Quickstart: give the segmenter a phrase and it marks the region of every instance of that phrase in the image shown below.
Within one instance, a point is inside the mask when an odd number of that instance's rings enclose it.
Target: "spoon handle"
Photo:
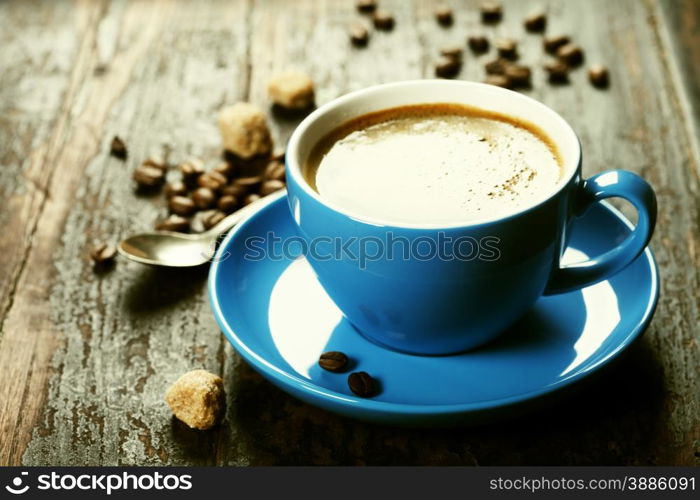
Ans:
[[[204,233],[202,236],[209,238],[215,239],[224,234],[246,217],[257,211],[264,206],[281,197],[286,195],[286,189],[283,189],[253,202],[241,208],[229,215],[216,225]]]

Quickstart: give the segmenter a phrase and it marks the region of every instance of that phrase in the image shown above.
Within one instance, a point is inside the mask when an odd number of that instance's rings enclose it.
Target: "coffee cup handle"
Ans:
[[[620,197],[631,202],[638,212],[638,222],[633,231],[616,247],[587,261],[559,267],[553,273],[545,291],[545,295],[561,293],[583,288],[610,277],[623,269],[642,253],[650,241],[655,225],[657,213],[657,205],[655,193],[649,184],[639,176],[631,172],[622,170],[602,172],[584,181],[575,201],[576,215],[581,216],[594,203],[607,198]]]

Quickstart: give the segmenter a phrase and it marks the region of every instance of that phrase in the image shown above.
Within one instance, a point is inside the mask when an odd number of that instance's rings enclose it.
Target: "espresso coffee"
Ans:
[[[561,178],[562,170],[561,161],[553,142],[537,126],[503,115],[457,104],[439,103],[393,108],[360,116],[344,124],[323,138],[314,148],[304,168],[306,180],[324,199],[340,208],[356,214],[392,223],[410,224],[451,225],[506,215],[528,206],[554,190]]]

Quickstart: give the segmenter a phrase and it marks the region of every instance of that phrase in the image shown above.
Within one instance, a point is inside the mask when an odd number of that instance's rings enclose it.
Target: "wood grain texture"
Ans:
[[[481,26],[475,1],[454,1],[455,25],[447,29],[437,26],[429,0],[382,1],[397,17],[394,32],[373,34],[368,49],[352,48],[345,29],[358,15],[348,1],[281,0],[182,2],[161,0],[150,2],[0,2],[0,199],[4,233],[0,243],[0,391],[0,464],[54,465],[141,464],[253,465],[270,464],[549,464],[700,464],[700,270],[700,163],[696,143],[697,118],[688,104],[698,98],[686,87],[696,69],[680,63],[676,22],[693,2],[585,1],[548,1],[549,32],[569,33],[585,48],[587,60],[610,66],[612,86],[603,92],[588,85],[584,69],[572,74],[572,84],[555,88],[544,83],[539,35],[525,34],[521,22],[532,6],[516,0],[505,2],[505,21],[494,27]],[[206,305],[206,269],[172,272],[144,268],[120,260],[111,272],[94,273],[86,255],[91,244],[148,228],[163,211],[160,199],[134,196],[129,173],[150,151],[168,146],[173,162],[197,154],[214,161],[220,151],[215,112],[224,104],[245,98],[268,108],[264,85],[272,72],[297,66],[315,77],[318,103],[374,83],[432,76],[432,62],[441,46],[483,32],[490,37],[513,36],[520,41],[522,60],[536,67],[531,95],[559,111],[579,133],[585,152],[585,176],[609,168],[626,168],[641,174],[658,190],[660,213],[653,245],[662,273],[662,295],[656,315],[646,335],[620,360],[558,406],[521,419],[471,429],[411,431],[359,423],[318,410],[285,395],[258,376],[226,345]],[[172,419],[161,397],[169,384],[185,371],[202,367],[225,376],[229,410],[222,426],[210,432],[193,432]],[[269,111],[275,139],[282,147],[300,118]],[[125,163],[107,156],[109,140],[116,133],[128,140],[130,157]],[[487,56],[467,56],[460,78],[481,80]]]

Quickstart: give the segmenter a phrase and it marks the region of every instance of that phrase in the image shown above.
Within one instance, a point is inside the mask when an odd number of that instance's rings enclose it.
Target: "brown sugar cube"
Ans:
[[[260,108],[253,104],[245,102],[239,102],[220,111],[218,122],[224,148],[242,158],[247,159],[259,155],[268,155],[272,149],[272,138],[267,125],[265,113]]]
[[[203,370],[195,370],[184,374],[167,390],[165,400],[177,418],[192,428],[203,430],[209,429],[218,424],[223,414],[225,402],[225,395],[223,387],[223,380],[218,376]]]
[[[296,70],[289,70],[278,74],[271,77],[267,87],[270,98],[276,104],[284,108],[296,110],[309,108],[314,102],[314,87],[311,78],[304,72]]]

